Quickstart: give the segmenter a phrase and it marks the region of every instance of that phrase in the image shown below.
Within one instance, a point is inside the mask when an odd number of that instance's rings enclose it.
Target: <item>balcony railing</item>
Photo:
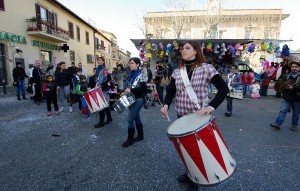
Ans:
[[[27,24],[27,33],[30,34],[45,37],[43,38],[47,38],[57,42],[68,42],[70,35],[69,31],[63,29],[57,26],[47,22],[39,20],[35,21],[31,20],[32,19],[28,19],[26,20]]]
[[[104,51],[105,51],[106,47],[104,45],[98,44],[97,43],[97,47],[96,45],[97,49]]]

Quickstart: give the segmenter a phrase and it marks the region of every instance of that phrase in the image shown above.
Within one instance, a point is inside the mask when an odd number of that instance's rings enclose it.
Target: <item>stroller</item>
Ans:
[[[147,86],[147,90],[145,98],[146,100],[145,99],[145,104],[147,107],[149,103],[150,105],[150,102],[152,106],[155,106],[156,95],[155,97],[156,93],[157,95],[156,88],[156,84],[148,83]]]

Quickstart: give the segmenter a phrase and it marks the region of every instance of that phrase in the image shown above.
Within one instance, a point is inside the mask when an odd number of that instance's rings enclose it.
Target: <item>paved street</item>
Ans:
[[[118,114],[113,111],[113,123],[97,130],[92,126],[98,122],[98,115],[94,114],[89,118],[83,119],[78,110],[78,105],[74,105],[74,113],[64,112],[57,116],[46,117],[46,103],[44,102],[39,106],[33,104],[30,100],[18,102],[12,93],[0,98],[0,152],[0,191],[13,190],[56,190],[95,190],[99,191],[114,190],[130,191],[135,190],[164,190],[173,191],[188,190],[188,185],[177,184],[176,178],[184,172],[184,167],[173,145],[169,140],[165,132],[170,123],[165,118],[161,118],[158,105],[147,110],[143,109],[141,113],[145,131],[145,140],[125,149],[121,147],[122,142],[127,138],[127,132],[126,113]],[[199,190],[227,190],[231,191],[252,190],[289,190],[293,191],[300,190],[300,162],[300,132],[294,132],[289,129],[291,117],[291,113],[289,113],[281,130],[274,130],[268,125],[276,118],[280,105],[280,99],[270,97],[257,100],[246,98],[242,101],[234,100],[234,107],[233,116],[225,119],[224,114],[226,106],[225,101],[215,113],[216,122],[223,136],[237,163],[237,168],[233,177],[227,181],[212,187],[199,187]],[[172,122],[177,117],[172,106],[170,116]]]

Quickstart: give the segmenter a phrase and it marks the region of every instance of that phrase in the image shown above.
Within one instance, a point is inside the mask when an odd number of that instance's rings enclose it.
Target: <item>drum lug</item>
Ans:
[[[235,167],[235,164],[231,161],[230,160],[230,165],[233,167]]]
[[[216,130],[216,125],[215,124],[211,124],[213,129]]]
[[[180,146],[181,144],[178,138],[176,138],[176,141]]]
[[[195,177],[195,181],[198,182],[199,182],[199,179],[196,175]]]
[[[199,138],[198,134],[194,134],[196,135],[196,138],[199,142],[200,140],[200,136]]]
[[[220,177],[215,173],[216,178],[219,180],[220,183]]]

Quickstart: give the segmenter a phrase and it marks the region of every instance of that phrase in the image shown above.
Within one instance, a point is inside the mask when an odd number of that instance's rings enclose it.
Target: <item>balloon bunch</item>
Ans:
[[[282,49],[281,55],[284,56],[289,56],[290,52],[289,53],[289,48],[287,44],[285,44]]]

